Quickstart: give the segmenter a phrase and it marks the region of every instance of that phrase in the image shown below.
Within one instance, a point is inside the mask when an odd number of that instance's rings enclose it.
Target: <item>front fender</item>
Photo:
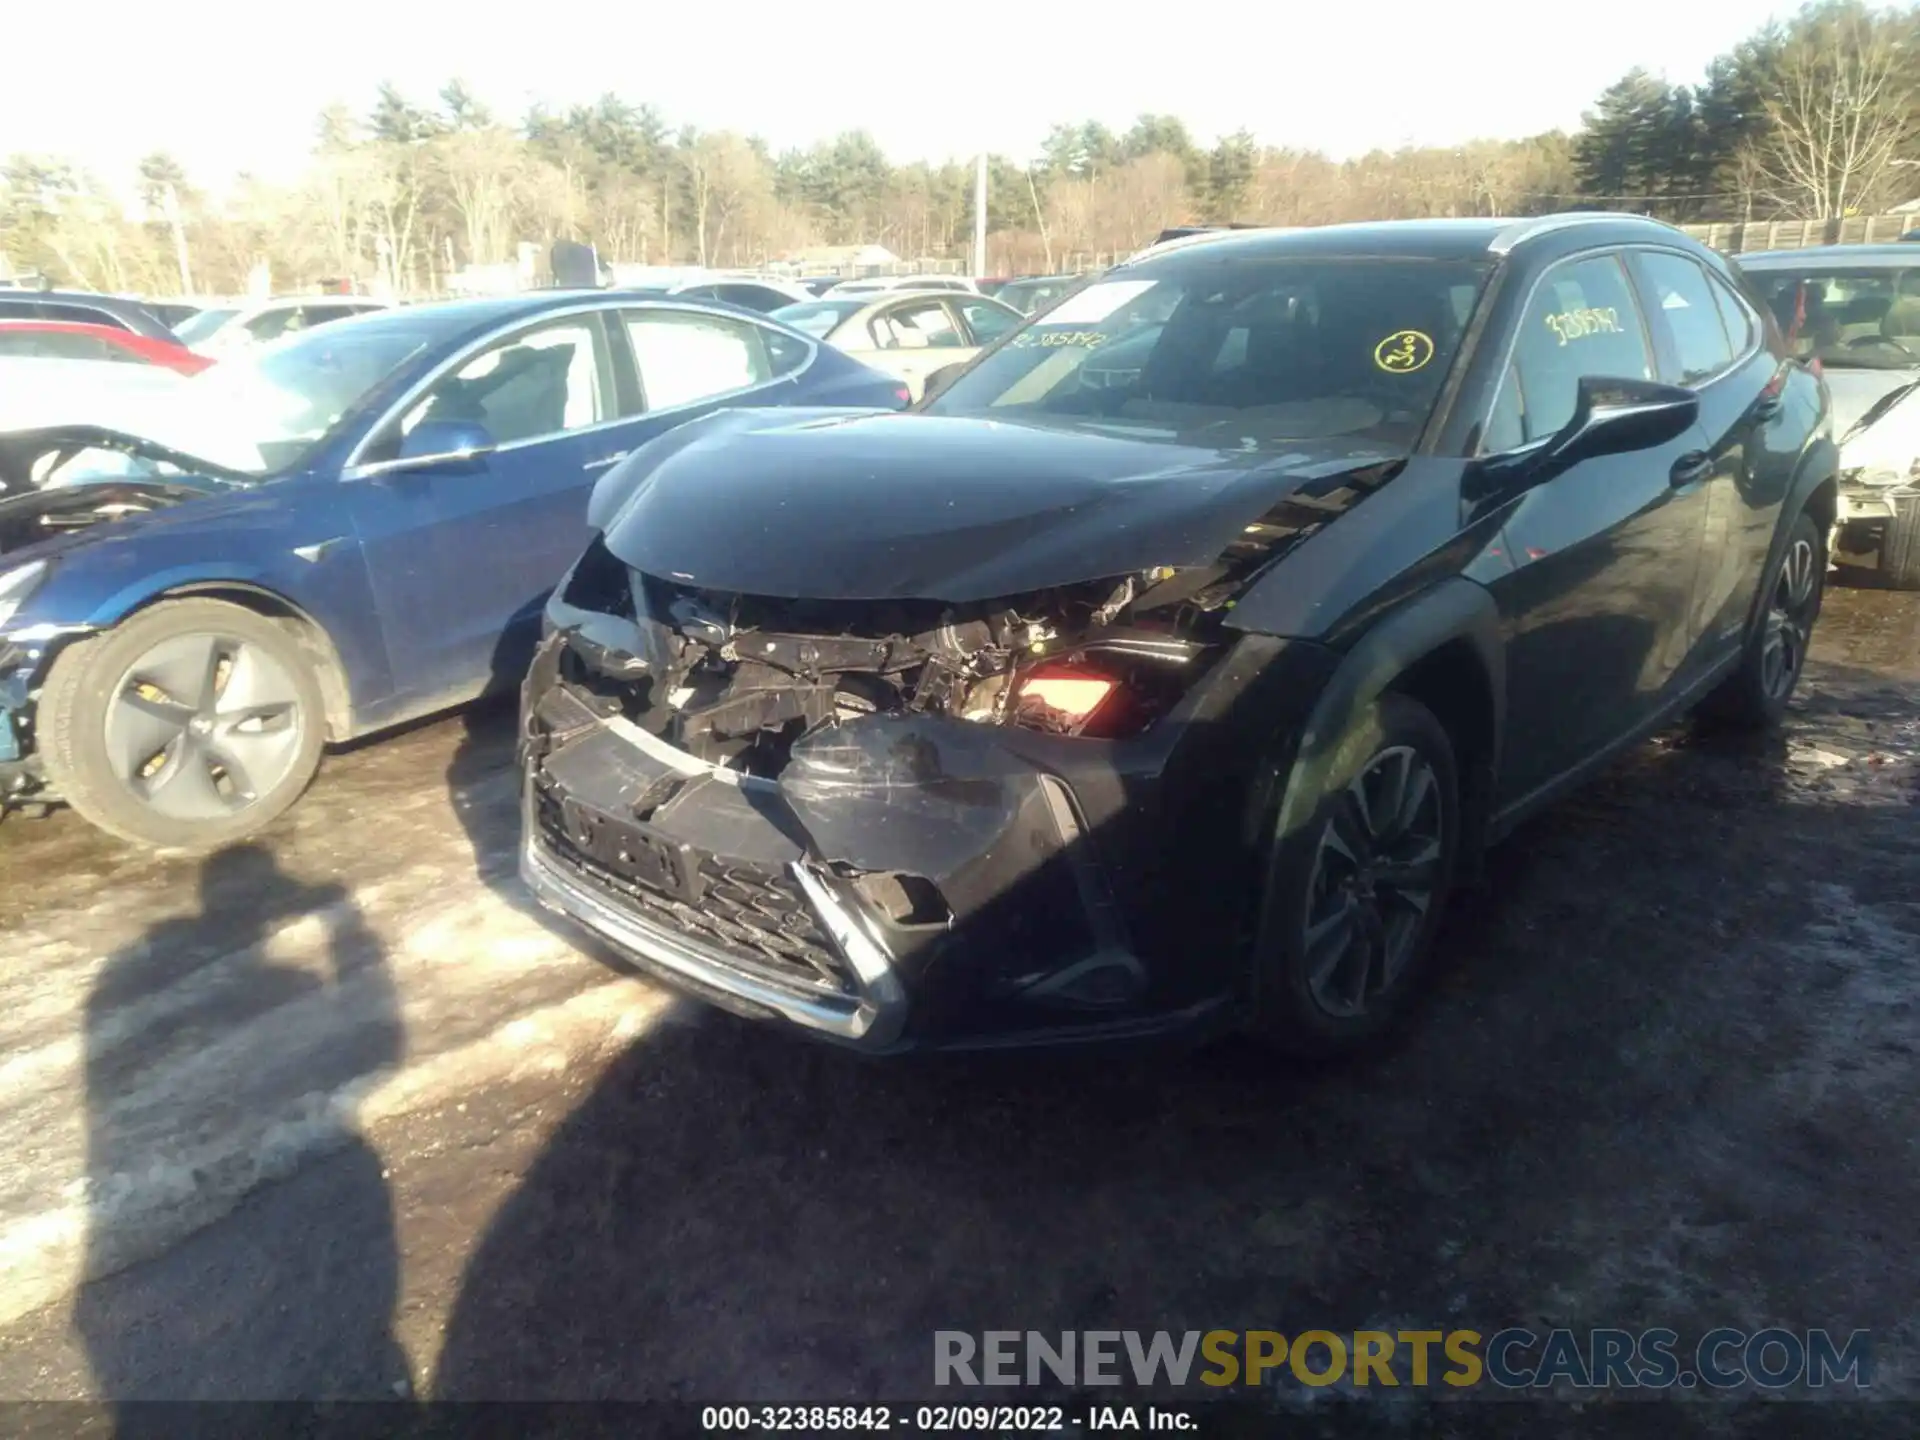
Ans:
[[[1476,583],[1454,575],[1403,602],[1374,623],[1349,648],[1325,684],[1299,736],[1288,783],[1284,787],[1275,829],[1275,843],[1282,843],[1310,821],[1320,796],[1354,778],[1370,752],[1370,738],[1356,722],[1369,706],[1423,660],[1452,645],[1461,646],[1478,666],[1490,693],[1492,724],[1487,765],[1497,775],[1505,709],[1505,652],[1499,611],[1490,592]]]

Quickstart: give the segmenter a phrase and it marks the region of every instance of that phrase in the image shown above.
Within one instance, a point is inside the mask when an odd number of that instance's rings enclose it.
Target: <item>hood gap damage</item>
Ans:
[[[576,569],[561,599],[583,614],[571,633],[560,678],[594,697],[603,715],[616,713],[697,759],[766,780],[776,780],[802,736],[874,716],[935,717],[1093,739],[1118,739],[1141,732],[1172,707],[1225,642],[1216,617],[1230,606],[1215,571],[1159,570],[970,605],[931,601],[806,601],[712,592],[632,573],[597,543]],[[647,796],[650,809],[671,798]]]

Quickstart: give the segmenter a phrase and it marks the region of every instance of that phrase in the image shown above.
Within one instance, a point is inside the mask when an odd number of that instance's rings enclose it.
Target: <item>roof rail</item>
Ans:
[[[1271,234],[1285,232],[1306,227],[1236,223],[1231,225],[1180,227],[1162,231],[1155,241],[1117,262],[1115,268],[1132,263],[1148,256],[1223,238],[1233,232],[1258,231]]]
[[[1557,230],[1598,222],[1615,222],[1626,220],[1675,228],[1650,216],[1628,212],[1584,211],[1580,212],[1563,212],[1550,215],[1516,220],[1498,232],[1487,248],[1491,254],[1506,254],[1520,241]]]

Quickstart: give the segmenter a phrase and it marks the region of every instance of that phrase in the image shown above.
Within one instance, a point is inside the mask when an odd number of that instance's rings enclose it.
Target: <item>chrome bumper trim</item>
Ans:
[[[546,852],[539,839],[530,805],[523,805],[523,836],[519,866],[521,878],[542,907],[562,915],[651,966],[777,1014],[795,1024],[863,1050],[883,1050],[896,1042],[904,1026],[907,1006],[904,989],[886,956],[816,876],[796,864],[796,879],[858,976],[857,993],[850,997],[810,996],[745,973],[724,951],[625,910],[567,874]]]

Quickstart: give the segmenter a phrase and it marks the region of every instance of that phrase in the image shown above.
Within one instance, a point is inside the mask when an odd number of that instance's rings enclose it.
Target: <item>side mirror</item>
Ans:
[[[413,470],[431,468],[455,471],[477,469],[481,459],[496,448],[494,439],[482,424],[461,420],[424,420],[403,438],[395,467]]]
[[[1578,382],[1575,412],[1564,428],[1549,441],[1540,460],[1555,472],[1589,459],[1654,448],[1671,442],[1696,424],[1700,399],[1695,391],[1640,379],[1583,377]]]
[[[923,400],[930,400],[952,383],[967,366],[967,362],[956,362],[941,367],[929,373],[923,384]]]

